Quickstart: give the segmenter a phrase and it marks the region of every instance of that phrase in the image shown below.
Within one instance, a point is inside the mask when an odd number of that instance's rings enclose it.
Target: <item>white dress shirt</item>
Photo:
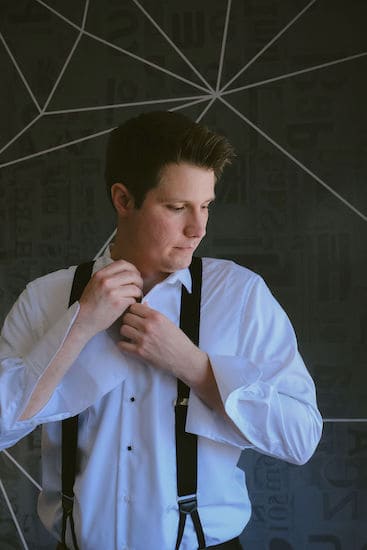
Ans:
[[[74,513],[78,543],[82,550],[173,550],[177,536],[178,518],[174,424],[174,402],[176,395],[176,381],[172,376],[120,351],[116,345],[117,327],[99,333],[89,341],[44,408],[30,420],[18,421],[38,380],[62,345],[79,310],[78,301],[68,309],[68,302],[75,266],[37,279],[28,285],[8,315],[2,331],[0,354],[0,448],[10,447],[40,424],[44,424],[42,440],[43,488],[39,501],[39,514],[46,527],[59,539],[61,519],[60,426],[59,420],[80,413],[79,438],[81,474],[76,477]],[[288,318],[259,275],[230,261],[204,258],[200,335],[200,348],[208,353],[226,412],[237,428],[207,406],[191,391],[186,430],[198,435],[198,506],[208,547],[239,535],[249,520],[251,509],[243,472],[236,466],[242,450],[248,448],[297,464],[304,464],[313,453],[321,435],[322,421],[316,405],[314,384],[298,352],[295,334]],[[179,325],[181,284],[191,291],[191,278],[188,268],[169,275],[146,295],[143,300]],[[195,550],[198,542],[189,517],[180,550]],[[98,270],[112,261],[108,251],[95,262],[94,270]]]

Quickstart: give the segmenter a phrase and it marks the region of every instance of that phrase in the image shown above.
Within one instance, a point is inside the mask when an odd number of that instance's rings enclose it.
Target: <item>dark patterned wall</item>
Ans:
[[[366,190],[367,164],[367,33],[367,2],[363,0],[194,0],[162,2],[150,0],[0,0],[0,130],[0,253],[1,263],[0,318],[4,316],[28,280],[96,255],[113,231],[114,217],[103,187],[103,158],[107,131],[134,114],[155,108],[180,110],[226,134],[236,147],[238,158],[223,180],[202,253],[231,258],[262,274],[294,324],[303,356],[316,381],[320,407],[325,420],[323,439],[309,464],[300,468],[248,451],[239,462],[246,472],[254,506],[252,519],[242,538],[247,550],[367,550],[367,385],[366,362],[367,325]],[[53,544],[37,518],[36,505],[39,479],[39,431],[0,455],[0,549],[53,549]]]

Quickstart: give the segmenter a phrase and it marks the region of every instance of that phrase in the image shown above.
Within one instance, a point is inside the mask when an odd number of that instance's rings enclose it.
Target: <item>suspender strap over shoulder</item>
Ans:
[[[75,550],[78,550],[73,519],[73,509],[74,493],[73,489],[76,473],[77,451],[78,425],[78,416],[73,416],[62,421],[62,507],[63,511],[62,526],[62,542],[66,549],[66,533],[68,518],[69,520]],[[69,302],[69,307],[80,298],[86,285],[91,277],[94,262],[90,261],[79,265],[75,272]]]
[[[177,488],[179,512],[179,521],[176,550],[178,550],[183,536],[187,516],[190,515],[193,522],[198,541],[199,549],[205,548],[205,539],[197,507],[197,435],[186,432],[186,419],[190,388],[178,378],[177,383],[177,398],[175,408],[176,461],[177,471]],[[180,327],[195,345],[199,345],[200,312],[202,272],[202,262],[200,258],[193,258],[190,268],[192,283],[192,293],[188,293],[185,287],[182,287],[181,304]]]
[[[85,287],[90,279],[92,275],[93,268],[94,262],[90,261],[81,264],[77,266],[74,276],[69,301],[69,307],[76,301],[80,299]]]

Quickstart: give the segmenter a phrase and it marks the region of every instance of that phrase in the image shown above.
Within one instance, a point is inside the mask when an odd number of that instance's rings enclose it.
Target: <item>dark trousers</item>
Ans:
[[[225,542],[213,546],[207,547],[207,550],[243,550],[243,547],[242,547],[238,538]],[[67,550],[67,547],[62,544],[63,543],[58,543],[56,550]]]
[[[241,546],[239,538],[236,538],[229,541],[222,543],[213,546],[207,547],[207,550],[243,550],[243,547]]]

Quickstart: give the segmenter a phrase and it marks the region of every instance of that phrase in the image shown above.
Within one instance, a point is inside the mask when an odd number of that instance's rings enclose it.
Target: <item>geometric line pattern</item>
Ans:
[[[38,115],[30,122],[0,150],[0,155],[27,131],[43,116],[73,112],[108,109],[168,102],[184,102],[177,107],[169,110],[182,109],[203,101],[210,100],[206,110],[201,114],[201,119],[218,99],[256,132],[267,140],[283,154],[363,220],[367,222],[367,216],[338,193],[318,176],[283,147],[224,99],[223,95],[237,92],[304,73],[327,68],[334,65],[366,56],[367,52],[360,53],[269,79],[238,88],[226,89],[241,75],[291,27],[317,0],[312,0],[301,10],[254,56],[221,88],[220,87],[231,7],[231,0],[228,0],[218,69],[216,91],[209,85],[203,76],[171,39],[137,0],[132,0],[135,4],[166,40],[175,50],[206,86],[205,88],[198,84],[126,50],[86,30],[86,26],[89,4],[89,0],[86,0],[81,26],[77,25],[59,12],[41,0],[35,0],[41,5],[68,24],[79,31],[78,35],[65,62],[43,107],[40,106],[5,39],[0,32],[0,38],[8,54],[38,111]],[[160,100],[150,100],[110,105],[50,111],[47,108],[58,87],[83,35],[87,36],[103,44],[169,75],[205,92],[205,95],[179,98],[164,98]],[[0,168],[28,160],[102,135],[110,132],[111,128],[110,128],[52,147],[0,164]],[[190,98],[190,103],[184,103]]]
[[[325,423],[365,423],[367,422],[367,418],[324,418],[323,421]]]
[[[273,83],[278,81],[314,71],[331,67],[345,62],[355,60],[367,56],[367,52],[362,52],[356,54],[350,55],[333,61],[329,61],[306,68],[290,72],[279,76],[273,77],[239,87],[235,88],[225,91],[225,86],[221,91],[221,95],[227,95],[254,88],[267,84]]]
[[[86,26],[89,4],[89,0],[85,1],[82,23],[78,25],[41,0],[34,0],[79,32],[78,35],[48,96],[43,106],[40,105],[1,32],[0,39],[7,53],[37,110],[38,114],[0,150],[0,155],[43,117],[67,113],[150,105],[161,103],[172,103],[176,102],[181,104],[169,110],[178,110],[207,101],[208,103],[197,118],[199,122],[217,100],[223,104],[300,168],[362,219],[367,222],[367,217],[283,147],[224,99],[224,96],[301,74],[327,68],[339,64],[365,57],[367,52],[363,52],[289,73],[236,88],[229,88],[237,78],[241,75],[293,25],[317,0],[312,0],[290,21],[243,67],[221,88],[222,71],[224,62],[232,0],[228,0],[218,68],[216,87],[215,91],[198,70],[137,0],[132,1],[192,70],[205,86],[200,85],[120,47],[86,30]],[[205,93],[201,95],[132,102],[51,111],[47,109],[83,36],[86,36],[140,62],[145,64],[174,78],[184,82]],[[103,130],[26,156],[2,163],[0,167],[4,167],[15,164],[109,133],[112,128],[108,128]],[[3,484],[0,479],[0,489],[5,501],[24,548],[28,548]],[[6,450],[2,453],[41,491],[41,487],[29,474]],[[367,418],[324,418],[324,423],[346,423],[350,422],[361,423],[367,422]],[[114,232],[96,254],[95,259],[100,256],[114,235]]]
[[[317,0],[311,0],[301,11],[297,13],[295,17],[288,22],[270,41],[269,40],[266,44],[256,55],[252,57],[248,63],[237,72],[227,83],[222,89],[222,93],[225,90],[259,58],[292,26],[302,17]]]
[[[227,40],[228,28],[231,9],[232,0],[228,0],[226,13],[224,29],[222,42],[221,49],[220,58],[217,77],[216,90],[217,95],[220,91],[220,87],[222,76],[222,72],[225,52]]]
[[[27,472],[26,471],[10,454],[7,450],[3,450],[4,455],[25,475],[38,490],[42,490],[42,488],[40,484]]]
[[[81,138],[69,141],[62,144],[45,149],[13,160],[5,162],[2,164],[0,164],[0,168],[4,168],[4,167],[19,163],[24,161],[44,155],[51,152],[66,148],[66,147],[92,139],[106,134],[113,130],[113,127],[101,131],[90,134]],[[173,111],[186,108],[200,103],[209,99],[210,99],[210,96],[201,96],[200,98],[190,102],[181,105],[175,108],[171,108],[170,110]],[[24,133],[25,129],[21,132],[10,141],[4,149],[17,139],[20,135]],[[42,115],[38,115],[28,126],[28,128],[36,122]],[[141,105],[145,105],[150,104],[150,102],[140,102]],[[129,105],[135,105],[134,103]]]
[[[19,524],[17,519],[13,508],[9,499],[6,490],[0,478],[0,490],[3,496],[15,526],[22,543],[24,548],[28,550],[28,546],[26,542]]]
[[[367,221],[367,217],[349,202],[327,184],[319,177],[302,163],[288,151],[267,134],[229,103],[222,97],[218,98],[231,110],[236,114],[263,137],[305,172],[309,175],[343,203],[365,221]]]
[[[171,39],[157,23],[138,1],[139,0],[132,0],[135,4],[148,19],[158,31],[173,48],[178,54],[186,63],[200,79],[204,83],[206,88],[213,92],[213,89],[204,77],[188,59],[183,53],[176,45]]]

